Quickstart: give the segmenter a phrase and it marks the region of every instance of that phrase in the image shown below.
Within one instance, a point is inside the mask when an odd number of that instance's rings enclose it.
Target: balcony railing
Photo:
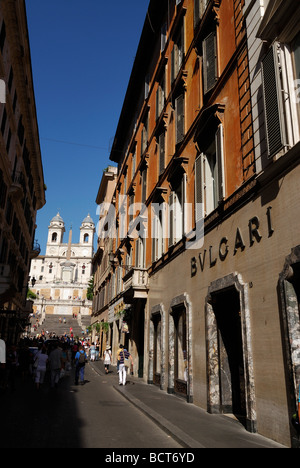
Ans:
[[[149,287],[148,286],[148,273],[146,269],[137,268],[133,267],[123,278],[124,290],[124,296],[130,301],[138,299],[147,299]]]
[[[9,195],[15,199],[19,200],[23,198],[25,192],[24,189],[24,177],[22,172],[15,172],[12,177],[13,180],[11,185],[9,189]]]
[[[0,296],[4,294],[10,289],[11,285],[11,275],[10,266],[5,264],[0,264]]]
[[[35,258],[39,256],[41,252],[41,249],[40,244],[36,241],[35,241],[32,248],[31,253],[31,258]]]

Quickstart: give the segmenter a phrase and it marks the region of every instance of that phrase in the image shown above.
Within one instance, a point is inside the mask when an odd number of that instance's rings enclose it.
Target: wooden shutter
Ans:
[[[147,189],[147,169],[144,169],[142,173],[142,203],[145,203],[146,199]]]
[[[204,173],[203,175],[204,156],[202,152],[198,157],[195,162],[195,219],[196,223],[200,221],[201,220],[203,216],[204,192]]]
[[[187,174],[185,173],[183,174],[182,183],[182,198],[181,202],[182,216],[182,232],[183,236],[187,234],[187,219],[188,210],[186,209],[187,197]]]
[[[208,93],[215,85],[217,78],[217,61],[216,38],[216,32],[212,32],[203,42],[203,62],[204,84],[204,94]]]
[[[176,100],[176,144],[181,142],[184,138],[185,133],[184,128],[185,124],[184,117],[184,95],[180,95]]]
[[[264,93],[265,117],[268,149],[268,156],[271,158],[283,148],[286,144],[286,139],[284,123],[283,102],[280,72],[280,55],[279,44],[275,43],[262,62],[263,91]]]
[[[162,133],[159,137],[159,175],[161,175],[165,168],[165,133]]]
[[[165,48],[167,41],[167,23],[166,23],[162,26],[161,31],[161,52],[163,52]]]
[[[223,200],[224,199],[226,195],[225,172],[224,149],[224,138],[223,125],[220,125],[216,133],[216,153],[218,172],[218,195],[219,201]]]
[[[200,21],[200,0],[194,0],[194,27],[195,29]]]
[[[175,43],[171,53],[171,84],[173,83],[176,77],[175,74],[175,56],[176,52],[175,47]]]
[[[171,192],[169,199],[169,246],[172,246],[174,243],[174,231],[175,221],[176,213],[175,215],[174,196],[174,192]]]

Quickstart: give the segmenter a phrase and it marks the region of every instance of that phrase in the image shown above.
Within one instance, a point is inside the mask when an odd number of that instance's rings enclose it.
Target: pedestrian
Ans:
[[[119,368],[120,362],[119,357],[121,350],[122,352],[123,347],[124,346],[120,344],[119,347],[119,348],[117,352],[117,373],[119,373]]]
[[[91,361],[95,361],[96,355],[96,348],[94,342],[92,342],[92,344],[90,348],[90,359]]]
[[[111,363],[111,347],[109,346],[107,346],[105,351],[104,352],[104,361],[105,371],[107,375],[109,372],[109,367]]]
[[[15,346],[11,346],[7,348],[6,365],[8,381],[11,389],[11,393],[15,391],[15,384],[16,372],[18,365],[18,359],[17,350]]]
[[[96,352],[95,360],[98,361],[99,357],[100,347],[99,348],[99,343],[97,342],[95,346]]]
[[[129,366],[128,360],[132,361],[131,362],[131,366],[133,364],[133,360],[131,355],[126,349],[125,350],[123,345],[120,345],[121,351],[120,349],[119,358],[119,385],[126,385],[127,371],[127,370]]]
[[[5,364],[6,362],[6,345],[4,340],[0,339],[0,364]]]
[[[48,360],[47,349],[44,345],[41,350],[41,352],[37,353],[37,355],[36,359],[37,363],[35,377],[35,381],[37,390],[39,390],[40,386],[44,383],[45,374],[46,374]]]
[[[79,351],[76,353],[75,358],[76,369],[75,370],[75,385],[79,385],[79,378],[82,385],[84,384],[85,362],[86,364],[87,356],[81,344],[79,347]]]
[[[62,367],[62,352],[60,348],[58,347],[58,343],[54,343],[54,348],[50,353],[49,358],[51,377],[51,388],[57,387],[60,378],[60,374]]]
[[[6,353],[6,345],[4,340],[0,339],[0,392],[5,391],[5,381]]]

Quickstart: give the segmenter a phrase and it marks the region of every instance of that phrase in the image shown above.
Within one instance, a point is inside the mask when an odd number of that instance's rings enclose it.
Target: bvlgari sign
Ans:
[[[263,237],[261,234],[262,221],[256,216],[249,220],[247,234],[249,244],[248,244],[247,243],[244,230],[239,227],[238,226],[231,240],[231,242],[227,236],[222,237],[218,245],[216,246],[208,246],[210,247],[200,252],[198,258],[194,256],[191,260],[191,274],[193,278],[201,269],[202,273],[207,267],[212,268],[216,265],[218,261],[224,262],[231,253],[234,257],[239,251],[244,251],[248,245],[251,248],[255,243],[260,243]],[[264,220],[267,224],[268,230],[268,238],[272,237],[274,232],[271,213],[272,207],[268,207],[266,214],[266,219]]]

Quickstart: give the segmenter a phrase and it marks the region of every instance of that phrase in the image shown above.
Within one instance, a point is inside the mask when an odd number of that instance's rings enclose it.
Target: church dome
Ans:
[[[94,224],[94,223],[89,213],[88,216],[83,220],[82,224]]]
[[[62,218],[58,212],[57,215],[54,217],[53,218],[51,221],[51,223],[64,223],[63,219]]]

